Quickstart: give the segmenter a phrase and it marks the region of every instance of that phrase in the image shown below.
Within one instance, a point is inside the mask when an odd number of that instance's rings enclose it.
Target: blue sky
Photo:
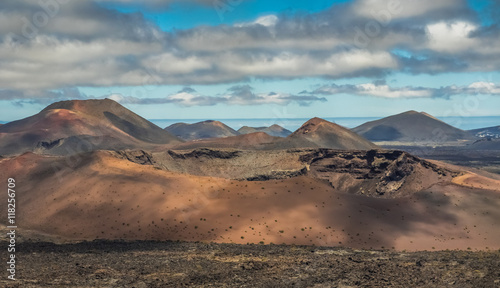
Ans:
[[[500,116],[500,27],[499,23],[500,5],[497,1],[448,0],[436,1],[384,0],[298,1],[226,0],[153,1],[115,0],[88,0],[68,3],[48,1],[52,5],[44,6],[32,1],[6,0],[0,6],[10,13],[0,13],[0,121],[10,121],[33,115],[51,102],[72,99],[111,98],[148,119],[301,118],[322,117],[380,117],[411,110],[425,111],[436,116]]]
[[[168,8],[156,9],[146,7],[142,4],[125,6],[121,3],[104,3],[104,7],[115,9],[124,13],[133,13],[138,12],[143,14],[146,18],[155,23],[165,31],[170,31],[174,29],[189,29],[194,28],[200,25],[209,25],[213,26],[223,24],[230,25],[241,22],[249,22],[259,17],[271,14],[288,13],[305,13],[318,12],[329,8],[333,5],[348,2],[348,0],[341,0],[333,1],[329,0],[309,1],[298,0],[286,1],[267,1],[263,0],[243,1],[233,0],[235,1],[213,1],[207,4],[203,5],[189,1],[180,1],[169,4]]]

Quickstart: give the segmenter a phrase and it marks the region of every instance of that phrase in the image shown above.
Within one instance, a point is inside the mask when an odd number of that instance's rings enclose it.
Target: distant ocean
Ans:
[[[270,126],[274,124],[277,124],[291,131],[298,129],[302,124],[309,120],[308,118],[289,118],[287,119],[273,118],[267,119],[208,119],[211,120],[217,120],[222,122],[232,128],[237,130],[243,126],[257,127]],[[500,126],[500,116],[489,116],[485,117],[436,117],[439,119],[453,126],[464,130],[468,130],[482,128],[497,126]],[[366,122],[380,119],[382,117],[348,117],[344,118],[322,118],[348,128],[354,128]],[[206,120],[207,119],[150,119],[150,121],[163,128],[170,126],[172,124],[181,122],[190,124]]]

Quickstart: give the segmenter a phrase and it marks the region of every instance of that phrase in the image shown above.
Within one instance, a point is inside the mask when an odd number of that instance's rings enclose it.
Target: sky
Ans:
[[[110,98],[148,119],[308,118],[317,117],[382,117],[410,110],[424,111],[436,116],[500,116],[500,2],[493,0],[328,0],[306,1],[222,0],[153,0],[149,1],[119,0],[70,1],[66,0],[1,0],[0,5],[0,121],[11,121],[34,115],[52,102],[74,99],[82,100]]]

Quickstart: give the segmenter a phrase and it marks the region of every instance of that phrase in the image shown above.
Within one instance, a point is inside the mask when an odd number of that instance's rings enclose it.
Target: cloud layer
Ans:
[[[306,95],[295,95],[272,92],[261,94],[257,94],[253,92],[253,88],[247,85],[235,86],[228,89],[225,93],[218,95],[203,95],[191,88],[187,87],[176,93],[163,98],[141,98],[116,94],[105,96],[122,104],[160,104],[173,103],[182,106],[211,106],[223,103],[229,105],[257,105],[270,104],[285,105],[294,102],[302,106],[307,106],[314,102],[323,102],[327,100],[321,97]]]
[[[333,84],[323,86],[311,92],[304,91],[300,94],[330,95],[351,94],[349,95],[367,96],[387,98],[448,98],[457,95],[500,95],[500,86],[494,84],[489,82],[475,82],[467,86],[448,86],[437,88],[415,87],[391,87],[383,83],[369,83],[354,85],[339,85]]]
[[[202,26],[187,30],[164,31],[138,13],[125,14],[103,7],[102,2],[119,2],[132,5],[144,2],[131,0],[83,1],[47,0],[43,1],[5,0],[0,5],[0,98],[26,99],[38,95],[42,98],[57,90],[86,86],[186,85],[232,83],[256,79],[293,79],[316,77],[330,80],[355,77],[370,77],[379,78],[393,72],[437,74],[441,73],[478,71],[485,72],[500,70],[500,27],[494,20],[486,25],[482,24],[477,14],[469,8],[465,0],[421,1],[399,0],[355,0],[317,13],[266,15],[249,22],[230,25]],[[229,91],[223,95],[206,96],[184,92],[164,98],[180,105],[213,105],[219,103],[250,105],[261,103],[310,103],[319,99],[277,93],[253,94],[246,89],[247,97],[240,97],[244,91]],[[405,97],[435,97],[440,94],[447,95],[445,90],[408,87],[401,89],[393,89],[386,86],[367,85],[353,89],[342,88],[350,93],[394,98]],[[153,1],[157,5],[170,3],[173,1]],[[125,96],[121,101],[134,101]],[[331,92],[340,88],[331,86]],[[136,99],[142,103],[148,99]]]

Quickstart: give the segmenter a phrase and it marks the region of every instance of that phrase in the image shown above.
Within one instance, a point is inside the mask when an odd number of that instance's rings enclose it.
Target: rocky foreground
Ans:
[[[7,280],[4,276],[0,282],[0,287],[500,287],[500,251],[481,252],[465,251],[416,252],[410,253],[376,250],[359,250],[305,246],[214,244],[175,242],[158,242],[142,241],[138,242],[95,241],[60,245],[41,242],[24,242],[19,244],[16,256],[18,260],[16,281]]]

